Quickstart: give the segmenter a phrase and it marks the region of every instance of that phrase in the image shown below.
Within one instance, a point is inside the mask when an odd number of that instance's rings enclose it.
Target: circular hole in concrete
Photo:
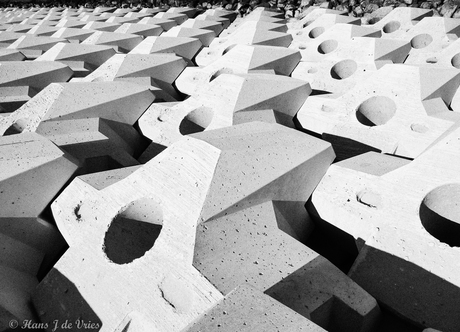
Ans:
[[[206,107],[200,107],[187,114],[181,122],[179,128],[180,133],[183,135],[187,135],[199,132],[204,131],[211,122],[213,117],[213,112],[212,108]]]
[[[433,38],[428,34],[422,34],[415,36],[411,41],[411,47],[415,49],[420,49],[424,48],[430,44],[433,40]]]
[[[325,28],[323,27],[315,27],[317,28],[313,28],[309,33],[309,37],[314,39],[315,38],[319,37],[321,34],[325,32]]]
[[[213,81],[214,79],[223,74],[233,74],[233,70],[229,68],[222,68],[218,70],[210,77],[209,82]]]
[[[375,18],[371,18],[368,22],[368,24],[369,24],[371,25],[376,23],[380,21],[380,18],[378,17],[373,17]]]
[[[437,63],[438,61],[439,60],[435,57],[431,57],[426,59],[426,63],[433,64]]]
[[[300,43],[298,46],[299,49],[303,50],[307,48],[307,47],[304,43]]]
[[[358,192],[356,197],[358,201],[362,204],[372,208],[381,208],[382,206],[382,198],[380,194],[371,189],[364,189],[359,192]]]
[[[308,21],[303,24],[303,28],[307,27],[309,25],[315,21],[313,20],[309,20],[311,21]]]
[[[386,123],[395,115],[396,111],[396,106],[395,102],[391,99],[387,97],[383,96],[373,96],[360,104],[356,112],[356,116],[358,121],[362,124],[368,126],[375,126],[382,125]]]
[[[22,133],[25,128],[26,128],[27,124],[27,119],[23,118],[17,120],[5,130],[3,136],[6,136],[18,134]]]
[[[383,32],[388,34],[397,31],[400,27],[401,25],[399,21],[391,21],[387,23],[386,23],[383,28]]]
[[[338,42],[335,40],[325,40],[327,41],[323,41],[318,47],[318,49],[317,49],[320,54],[327,54],[333,52],[338,46]]]
[[[412,131],[419,133],[426,133],[429,129],[425,124],[419,123],[412,123],[410,127]]]
[[[452,183],[439,186],[428,193],[423,200],[420,206],[419,215],[423,226],[429,233],[440,241],[448,244],[451,246],[460,246],[460,183]]]
[[[224,55],[234,48],[236,45],[237,44],[235,44],[228,46],[222,53],[222,55]]]
[[[460,53],[456,54],[456,55],[452,57],[451,62],[452,66],[458,69],[460,69]]]
[[[337,63],[331,68],[331,72],[330,73],[332,77],[332,78],[342,80],[340,79],[345,79],[349,77],[355,73],[357,69],[357,63],[353,60],[347,59],[341,61]]]
[[[312,68],[308,69],[307,73],[308,73],[312,74],[317,72],[318,71],[317,68]]]
[[[133,202],[129,205],[113,219],[105,235],[103,249],[108,258],[113,262],[117,264],[127,264],[138,258],[142,257],[146,252],[152,248],[162,229],[163,215],[160,204],[152,198],[143,198]]]

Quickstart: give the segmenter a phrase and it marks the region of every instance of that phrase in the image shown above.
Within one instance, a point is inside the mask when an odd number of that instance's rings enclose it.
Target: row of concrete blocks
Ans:
[[[97,9],[91,13],[71,10],[3,11],[3,28],[22,35],[9,42],[9,31],[0,32],[5,57],[20,56],[0,63],[1,132],[0,233],[4,250],[0,258],[2,278],[0,305],[2,330],[7,329],[11,319],[41,321],[45,328],[80,329],[83,321],[89,330],[114,331],[284,330],[377,331],[383,307],[422,329],[430,327],[453,332],[460,324],[456,312],[459,304],[456,211],[458,140],[456,93],[460,82],[455,60],[458,22],[430,17],[430,10],[397,9],[372,26],[360,27],[360,22],[333,11],[313,8],[303,19],[285,24],[279,13],[259,9],[243,19],[228,11],[207,11],[200,29],[186,27],[199,21],[194,9],[175,9],[161,14],[178,24],[178,33],[165,39],[169,29],[162,26],[159,36],[137,35],[136,45],[120,44],[130,31],[117,36],[105,31],[92,31],[82,39],[26,36],[27,24],[52,28],[55,23],[74,36],[88,32],[74,24],[92,20],[91,29],[113,29],[112,24],[128,24],[139,33],[141,23],[126,23],[129,17],[149,21],[155,12],[147,13]],[[346,255],[351,256],[351,264],[342,263]],[[66,243],[70,246],[60,259]]]

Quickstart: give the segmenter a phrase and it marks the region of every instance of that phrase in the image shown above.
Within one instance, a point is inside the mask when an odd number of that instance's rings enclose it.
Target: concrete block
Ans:
[[[139,19],[140,20],[146,17],[151,17],[152,15],[147,13],[135,12],[130,11],[132,12],[128,12],[122,17],[134,18],[134,17]]]
[[[309,61],[307,55],[317,48],[322,43],[326,41],[333,40],[346,43],[352,41],[354,37],[366,37],[379,38],[381,35],[381,31],[368,27],[350,24],[336,23],[314,39],[308,38],[302,38],[294,33],[295,38],[289,47],[289,48],[298,49],[304,57],[304,61]]]
[[[155,143],[164,146],[168,146],[185,135],[206,130],[217,129],[233,125],[235,117],[239,118],[238,113],[250,113],[254,111],[273,109],[278,123],[293,127],[292,119],[312,90],[307,83],[287,77],[269,74],[250,74],[234,75],[222,74],[205,87],[183,102],[172,107],[153,104],[138,121],[141,132]],[[263,84],[264,92],[255,95],[254,91],[258,91]],[[222,89],[223,85],[227,89]]]
[[[364,173],[373,175],[377,176],[381,176],[386,174],[399,168],[409,164],[410,160],[389,155],[373,152],[368,152],[359,155],[355,157],[351,158],[335,163],[335,165],[345,168],[350,169]]]
[[[217,22],[208,21],[193,19],[189,19],[180,25],[182,27],[200,29],[213,30],[216,36],[218,36],[223,30],[223,26],[221,23]]]
[[[58,23],[54,21],[47,21],[43,19],[30,18],[22,21],[20,24],[36,26],[37,25],[39,25],[51,27],[55,26]]]
[[[301,17],[299,17],[299,21],[294,20],[288,23],[290,29],[301,29],[309,25],[314,21],[321,16],[325,14],[329,14],[342,15],[348,16],[348,11],[340,11],[332,9],[322,8],[315,6],[309,6],[306,10],[302,12]]]
[[[382,38],[392,38],[405,40],[410,42],[412,48],[408,57],[405,62],[406,64],[416,63],[421,54],[429,54],[433,52],[441,51],[460,37],[460,24],[457,20],[453,19],[437,17],[425,17],[408,31],[400,31],[398,30],[391,34],[383,35]],[[415,57],[414,62],[411,58]]]
[[[75,42],[79,43],[83,41],[97,31],[87,29],[83,30],[78,28],[66,27],[64,27],[55,32],[51,37],[56,38],[60,38],[68,40],[71,43],[75,43]]]
[[[74,72],[73,79],[87,76],[90,73],[96,69],[97,68],[93,65],[84,61],[74,60],[75,61],[69,60],[62,60],[60,62],[68,66]]]
[[[237,15],[238,15],[235,11],[231,11],[222,9],[209,9],[205,11],[204,15],[208,16],[224,18],[231,20],[229,21],[231,22],[236,19]]]
[[[338,98],[327,98],[327,95],[311,97],[306,101],[297,115],[298,121],[303,128],[320,134],[326,133],[343,137],[360,142],[378,149],[383,152],[411,158],[415,158],[453,125],[454,120],[446,120],[433,116],[449,112],[447,107],[460,83],[460,78],[456,70],[398,65],[385,65],[367,80],[357,83],[353,89]],[[378,115],[375,119],[371,114]]]
[[[312,41],[306,49],[301,51],[302,57],[302,61],[317,62],[324,62],[326,59],[334,57],[338,60],[351,59],[359,63],[374,63],[376,68],[378,69],[387,63],[404,63],[405,60],[411,49],[410,43],[402,40],[391,40],[378,38],[356,37],[349,38],[337,39],[333,38],[320,41]]]
[[[216,326],[223,331],[280,331],[278,330],[322,332],[326,331],[317,325],[247,284],[243,284],[239,286],[197,320],[185,329],[184,332],[207,331],[215,331]]]
[[[21,37],[23,36],[23,34],[14,32],[1,31],[0,34],[0,46],[2,46],[2,51],[12,44],[12,43],[16,41]]]
[[[211,81],[223,73],[230,74],[240,74],[247,73],[251,71],[273,69],[277,75],[282,75],[289,76],[300,61],[300,52],[283,47],[267,46],[260,46],[236,45],[223,56],[205,67],[189,67],[185,68],[176,81],[177,88],[184,94],[192,95],[204,85],[208,85]]]
[[[208,48],[203,48],[196,57],[196,63],[200,66],[205,66],[216,60],[228,51],[234,44],[253,45],[260,45],[286,47],[292,42],[292,36],[289,34],[273,31],[260,30],[256,28],[251,29],[240,29],[225,38],[215,38]]]
[[[2,112],[8,113],[13,112],[23,105],[25,103],[29,101],[37,92],[36,90],[28,86],[14,86],[12,87],[0,87],[0,106],[3,111]]]
[[[113,48],[109,46],[99,45],[84,45],[68,43],[58,43],[34,61],[57,61],[65,63],[69,61],[82,61],[96,68],[100,66],[114,55],[116,54]]]
[[[78,176],[78,179],[82,181],[96,189],[100,191],[108,187],[113,184],[114,184],[130,175],[141,167],[139,164],[135,166],[125,167],[117,169],[100,172],[97,172]]]
[[[284,232],[280,230],[282,220],[277,220],[272,202],[266,202],[202,223],[198,225],[194,259],[194,266],[224,294],[228,294],[234,287],[246,283],[270,296],[298,313],[329,331],[371,331],[378,321],[380,310],[375,300],[328,261]],[[343,312],[349,315],[334,315],[334,312]]]
[[[425,152],[408,164],[385,174],[377,176],[337,165],[332,165],[312,195],[312,207],[316,216],[340,229],[359,241],[360,253],[350,272],[351,277],[380,301],[402,316],[420,326],[437,328],[444,331],[455,331],[458,325],[456,311],[458,307],[458,289],[459,281],[456,274],[458,249],[455,197],[458,193],[456,161],[457,157],[459,130],[458,126],[443,136]]]
[[[143,40],[142,36],[137,35],[133,34],[117,33],[113,32],[97,31],[83,41],[81,44],[106,45],[112,46],[118,51],[123,53],[127,53],[132,50]]]
[[[172,85],[178,76],[186,66],[186,62],[181,58],[172,54],[117,54],[113,56],[91,74],[85,77],[82,81],[86,82],[105,81],[111,81],[122,78],[149,77],[162,89],[172,97],[178,99],[178,94]]]
[[[1,31],[0,34],[0,45],[3,45],[1,46],[6,47],[10,45],[24,35],[23,33],[11,32],[5,31]]]
[[[198,38],[204,47],[208,47],[217,35],[213,32],[215,31],[205,29],[189,28],[180,26],[176,26],[167,31],[162,34],[162,36],[167,37],[177,37]]]
[[[15,24],[6,30],[6,32],[19,33],[26,33],[31,29],[35,26],[34,25],[24,24]]]
[[[147,87],[142,86],[128,82],[110,82],[84,83],[53,83],[8,117],[1,118],[0,132],[11,131],[21,132],[26,131],[35,131],[41,121],[53,121],[73,119],[102,118],[133,125],[153,101],[155,97]],[[87,98],[89,93],[93,94],[95,98]]]
[[[78,166],[74,160],[44,137],[34,133],[28,133],[20,135],[5,136],[0,138],[2,154],[1,165],[2,173],[0,185],[0,200],[2,208],[0,218],[14,218],[37,217],[50,202],[76,170]]]
[[[44,52],[45,52],[58,43],[65,43],[69,42],[65,39],[60,38],[42,37],[38,37],[31,35],[24,35],[10,45],[7,49],[14,49],[19,50],[29,59],[35,59]]]
[[[104,13],[113,13],[115,12],[117,8],[115,7],[107,7],[97,6],[93,11],[94,14],[98,14],[100,15]]]
[[[226,29],[230,26],[231,22],[232,21],[228,18],[223,17],[219,16],[215,16],[203,13],[195,17],[196,20],[203,20],[213,22],[218,22],[222,24],[224,29]]]
[[[375,38],[356,37],[349,40],[342,40],[330,39],[319,42],[310,42],[308,48],[301,51],[302,57],[302,61],[292,73],[292,77],[310,82],[313,90],[325,91],[339,96],[351,90],[358,82],[370,79],[375,72],[386,64],[403,63],[411,49],[410,44],[402,40],[390,40]]]
[[[0,313],[6,312],[15,319],[22,323],[25,320],[30,320],[34,322],[37,322],[36,316],[30,306],[31,295],[38,283],[37,279],[34,277],[25,273],[0,265],[0,274],[2,282],[0,284]]]
[[[135,17],[119,17],[111,16],[105,21],[108,23],[113,23],[122,24],[120,25],[127,23],[137,23],[141,20]]]
[[[161,28],[165,31],[167,31],[178,24],[175,21],[171,19],[166,19],[154,17],[147,17],[142,19],[137,23],[142,24],[156,25],[161,26]]]
[[[245,20],[239,24],[233,25],[233,24],[223,31],[220,36],[222,38],[226,37],[236,31],[250,28],[254,28],[262,30],[281,32],[286,33],[288,29],[285,23],[274,23],[272,22],[260,21]]]
[[[171,20],[175,21],[177,25],[180,25],[188,19],[188,17],[186,14],[166,12],[161,12],[154,15],[153,18],[157,18],[167,20]]]
[[[298,31],[290,31],[293,35],[294,40],[298,40],[307,43],[317,38],[327,31],[328,29],[336,24],[350,24],[360,26],[361,24],[361,19],[342,15],[330,14],[323,14],[316,19],[305,27]]]
[[[283,19],[285,18],[285,13],[279,10],[275,9],[271,9],[264,7],[256,7],[255,9],[248,14],[250,15],[245,16],[245,18],[250,17],[258,18],[269,17]]]
[[[187,15],[188,18],[192,18],[196,16],[196,14],[200,12],[200,10],[196,8],[184,7],[171,7],[166,11],[167,13],[178,14],[183,14]]]
[[[80,21],[89,23],[92,22],[105,22],[107,18],[102,16],[89,14],[83,14],[79,19]]]
[[[60,29],[58,27],[43,25],[36,25],[25,34],[29,34],[37,36],[50,36]]]
[[[280,32],[286,32],[287,30],[286,21],[283,16],[280,12],[272,12],[265,10],[261,6],[255,9],[263,9],[261,10],[255,10],[250,13],[243,18],[239,18],[233,21],[231,25],[226,29],[222,36],[223,37],[234,32],[235,31],[242,28],[242,26],[248,26],[255,25],[259,28],[269,27],[271,26],[270,30],[275,31],[272,27],[283,27],[284,31]]]
[[[52,62],[35,62],[13,61],[0,62],[0,87],[15,86],[29,86],[37,90],[41,90],[49,84],[53,82],[64,82],[70,79],[73,73],[69,67],[60,63]]]
[[[239,112],[234,114],[233,123],[235,125],[244,123],[249,122],[257,121],[271,123],[283,123],[277,116],[277,114],[274,110],[268,109],[267,110],[263,110],[247,112]]]
[[[113,81],[129,82],[148,87],[151,92],[155,95],[155,103],[160,102],[173,102],[177,101],[177,91],[171,88],[167,88],[175,97],[170,94],[161,88],[160,88],[158,83],[151,77],[146,76],[142,77],[116,77]]]
[[[409,7],[397,7],[380,20],[374,24],[370,25],[371,27],[382,30],[383,36],[387,37],[394,33],[398,34],[402,34],[410,29],[425,17],[429,17],[433,16],[433,11],[428,9],[417,8]]]
[[[133,34],[142,36],[146,37],[151,36],[159,36],[163,31],[163,29],[158,25],[145,24],[131,23],[124,23],[124,24],[114,31],[114,32],[118,33],[122,33]]]
[[[22,242],[1,233],[0,234],[0,239],[2,243],[2,249],[0,259],[0,266],[6,267],[34,276],[36,275],[38,271],[43,258],[43,254],[30,246]]]
[[[147,37],[134,48],[129,54],[142,54],[165,53],[173,53],[186,59],[191,61],[202,47],[201,41],[197,38],[175,37],[164,37],[161,36],[157,37]]]
[[[116,23],[104,22],[106,21],[102,22],[91,21],[84,26],[83,25],[82,30],[87,30],[85,29],[92,30],[102,31],[109,32],[113,32],[121,26],[121,24]]]
[[[450,246],[438,247],[431,242],[426,237],[417,235],[409,231],[401,231],[390,228],[386,228],[378,231],[367,239],[358,257],[349,273],[350,277],[383,303],[409,320],[422,327],[433,326],[443,331],[455,331],[458,325],[458,320],[455,314],[459,299],[458,290],[458,280],[455,276],[454,270],[458,269],[457,260],[458,250],[451,250]],[[391,282],[381,274],[384,270],[385,276],[391,276]],[[444,272],[445,267],[444,262],[449,265],[448,271]],[[374,286],[378,284],[383,286]]]
[[[86,25],[88,23],[84,22],[80,22],[82,21],[66,18],[62,18],[56,25],[56,27],[63,28],[70,28],[79,29]]]
[[[147,145],[132,126],[98,118],[90,119],[77,119],[62,121],[51,121],[41,123],[36,132],[48,138],[61,149],[69,154],[79,161],[80,167],[78,173],[83,174],[123,167],[133,166],[139,164],[132,155],[139,155]]]
[[[154,8],[143,8],[138,12],[141,13],[147,13],[151,15],[155,14],[159,12],[167,11],[167,9],[165,8],[156,7]]]
[[[67,246],[59,231],[54,224],[39,217],[1,217],[0,220],[1,231],[2,235],[8,237],[12,243],[20,244],[28,250],[33,252],[35,257],[39,257],[39,261],[31,262],[31,266],[38,264],[32,276],[42,276],[53,266]],[[22,260],[27,261],[27,257],[22,258],[23,253],[20,250],[13,253],[12,257],[19,262]]]
[[[201,220],[204,221],[222,216],[242,209],[268,199],[286,201],[306,201],[314,188],[335,156],[329,144],[280,125],[257,122],[253,122],[212,131],[207,131],[191,135],[217,147],[222,151],[220,159],[221,163],[217,165],[212,183],[201,213]],[[302,183],[301,188],[293,185],[295,183]],[[263,167],[262,173],[257,171],[257,167]],[[296,146],[286,141],[296,141]],[[301,171],[308,168],[309,172]],[[246,177],[253,180],[245,181]],[[283,158],[277,156],[283,153]],[[307,156],[304,151],[309,151]]]
[[[134,312],[137,317],[143,317],[143,321],[159,331],[180,331],[223,298],[222,294],[192,266],[196,225],[219,155],[218,150],[197,139],[186,138],[124,179],[100,191],[76,180],[66,188],[52,207],[59,226],[71,246],[38,287],[32,300],[42,321],[85,319],[100,324],[107,330],[113,330],[124,325],[125,317]],[[136,232],[130,240],[124,235],[127,230]],[[145,286],[139,292],[139,281]],[[176,209],[185,205],[188,209]],[[77,272],[83,268],[86,273]],[[140,276],[134,280],[133,275]],[[79,219],[85,222],[74,222]]]

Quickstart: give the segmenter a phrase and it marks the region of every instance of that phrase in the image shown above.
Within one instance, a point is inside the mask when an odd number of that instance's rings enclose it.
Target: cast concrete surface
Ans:
[[[99,8],[4,8],[0,10],[0,332],[19,330],[128,332],[257,331],[408,332],[425,331],[460,332],[460,20],[433,16],[433,10],[400,7],[367,25],[341,11],[311,6],[298,17],[287,21],[283,13],[260,8],[243,17],[224,9],[169,8],[125,9]]]

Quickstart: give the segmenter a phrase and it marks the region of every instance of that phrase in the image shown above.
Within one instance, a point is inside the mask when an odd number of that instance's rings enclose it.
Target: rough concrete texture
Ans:
[[[230,75],[222,73],[208,85],[203,85],[198,92],[183,102],[178,104],[169,105],[153,104],[142,116],[139,120],[139,127],[143,134],[157,144],[164,146],[168,146],[185,135],[201,131],[226,127],[236,122],[240,123],[244,122],[244,118],[238,116],[242,114],[249,114],[248,121],[262,120],[266,119],[253,111],[272,110],[271,122],[278,122],[291,127],[293,126],[293,117],[312,90],[306,82],[279,75],[267,74]],[[260,84],[265,84],[263,93],[259,91]]]
[[[210,331],[236,331],[304,331],[319,332],[325,330],[308,320],[297,314],[261,292],[250,286],[243,283],[230,293],[210,310],[184,330],[185,332]]]
[[[3,113],[9,113],[14,111],[27,102],[37,93],[35,89],[29,86],[13,86],[9,87],[8,86],[4,87],[0,87],[0,111]]]
[[[95,67],[99,67],[101,65],[114,55],[115,51],[110,46],[94,45],[84,45],[64,43],[58,43],[42,55],[35,61],[57,61],[61,62],[66,61],[84,61]]]
[[[205,67],[190,67],[186,68],[176,81],[177,88],[184,94],[192,95],[203,85],[211,81],[223,73],[230,74],[237,74],[248,73],[249,71],[266,70],[274,69],[275,74],[289,76],[294,69],[299,63],[301,56],[299,52],[295,50],[291,50],[283,47],[251,45],[236,45],[232,48],[223,56]]]
[[[112,81],[121,79],[146,77],[151,78],[156,86],[159,87],[171,96],[176,99],[180,98],[176,90],[172,85],[176,79],[186,66],[184,59],[173,54],[156,54],[152,55],[148,54],[116,54],[109,59],[90,74],[84,78],[79,82],[91,82]]]
[[[25,131],[35,131],[42,121],[55,121],[60,120],[94,118],[100,117],[106,119],[133,125],[156,98],[147,87],[128,82],[98,82],[93,84],[82,82],[80,83],[53,83],[17,110],[6,117],[0,118],[0,131],[4,133],[13,129],[18,133]],[[88,94],[93,94],[94,98],[88,98]]]
[[[446,67],[440,68],[425,66],[421,67],[398,64],[384,66],[368,79],[358,82],[353,88],[336,98],[329,98],[325,95],[319,95],[308,99],[297,115],[300,125],[304,128],[320,134],[327,133],[355,140],[385,152],[411,158],[415,158],[456,122],[458,118],[450,111],[448,107],[460,83],[460,76],[457,69]],[[441,117],[445,112],[454,117]]]
[[[52,83],[59,82],[65,82],[71,78],[73,74],[72,70],[67,66],[61,63],[55,62],[44,62],[38,63],[18,61],[5,61],[0,63],[0,87],[15,86],[30,86],[36,89],[41,90]]]
[[[318,254],[296,240],[281,229],[291,229],[289,233],[301,238],[309,231],[305,229],[300,230],[298,225],[283,225],[282,220],[277,218],[274,207],[276,203],[269,201],[225,216],[202,223],[198,226],[195,249],[194,266],[225,295],[240,284],[247,283],[269,295],[303,316],[314,321],[321,326],[328,330],[332,328],[337,331],[339,327],[349,331],[369,331],[374,328],[380,312],[376,301],[339,270]],[[334,316],[333,312],[342,310],[349,315]],[[297,220],[299,224],[303,223],[308,227],[305,217]],[[294,221],[291,213],[290,220]],[[293,290],[297,295],[292,296]]]
[[[157,37],[147,37],[128,54],[143,54],[166,53],[174,53],[177,55],[182,57],[187,60],[191,60],[197,53],[201,49],[202,45],[198,38],[178,37],[166,37],[161,36]]]
[[[196,224],[219,156],[219,151],[201,140],[186,138],[164,153],[161,158],[153,160],[124,179],[100,191],[81,182],[67,188],[53,205],[54,214],[61,216],[56,221],[70,245],[69,249],[39,287],[33,301],[45,321],[55,317],[75,319],[79,317],[88,320],[96,317],[104,329],[112,330],[119,325],[127,314],[134,311],[144,316],[146,320],[160,331],[179,331],[223,297],[192,265]],[[90,274],[75,273],[79,267],[73,263],[75,259],[89,265],[84,269]],[[131,227],[135,226],[139,229],[134,233],[122,223],[114,222],[122,218],[130,221]],[[162,225],[161,231],[153,237],[149,235],[153,225]],[[80,300],[82,307],[72,311],[65,309],[73,304]],[[142,276],[143,291],[138,292],[139,282],[133,275]],[[76,290],[66,292],[68,282],[74,284]],[[133,235],[128,238],[123,234],[127,231]],[[141,242],[138,234],[146,234]],[[186,209],[177,209],[177,206],[186,206]],[[176,192],[180,183],[180,196]]]
[[[390,172],[380,176],[335,165],[331,166],[312,196],[313,211],[323,220],[327,221],[358,239],[363,247],[350,272],[350,276],[378,299],[402,315],[420,325],[436,327],[444,331],[454,331],[459,323],[454,319],[458,298],[457,293],[459,282],[456,278],[458,249],[456,211],[457,180],[456,159],[458,155],[452,151],[457,150],[459,130],[455,129],[440,139],[429,149],[413,161]],[[341,218],[331,218],[332,206],[335,213],[339,213]],[[451,287],[448,298],[443,295]],[[447,157],[452,167],[446,167]],[[428,173],[429,177],[419,176]],[[364,279],[368,285],[364,285]]]
[[[332,1],[319,7],[304,2],[305,10],[291,18],[292,2],[278,1],[287,11],[254,8],[254,1],[230,11],[209,3],[209,9],[161,7],[0,8],[0,332],[12,331],[12,320],[39,324],[28,329],[118,332],[165,331],[274,331],[387,332],[458,331],[460,299],[459,259],[460,139],[460,23],[454,18],[459,9],[440,3],[405,1],[406,8],[384,7],[369,15],[374,1]]]
[[[107,45],[114,47],[117,51],[123,53],[127,53],[136,47],[142,40],[142,36],[137,35],[133,34],[128,34],[112,32],[101,31],[97,31],[83,41],[82,44]]]

